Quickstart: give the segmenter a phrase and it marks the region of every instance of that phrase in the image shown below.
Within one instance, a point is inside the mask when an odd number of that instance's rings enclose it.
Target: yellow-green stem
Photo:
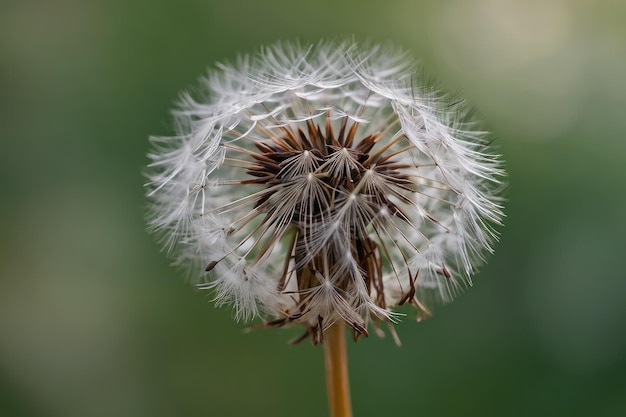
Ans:
[[[324,339],[325,364],[327,389],[330,413],[330,417],[352,417],[352,413],[350,397],[346,344],[346,339],[344,325],[343,321],[339,321],[334,324],[325,332]]]

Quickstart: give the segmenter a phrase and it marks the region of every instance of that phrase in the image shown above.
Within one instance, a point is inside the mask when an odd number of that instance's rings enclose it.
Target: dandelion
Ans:
[[[393,323],[396,319],[395,307],[407,303],[416,307],[418,321],[429,315],[433,305],[449,302],[471,282],[471,276],[484,261],[498,235],[494,229],[503,216],[499,196],[503,172],[498,155],[493,154],[483,132],[470,119],[466,104],[419,84],[414,71],[416,63],[403,52],[388,46],[325,42],[311,46],[285,43],[266,48],[256,55],[240,57],[235,65],[221,65],[201,81],[202,97],[183,96],[175,113],[177,136],[152,138],[147,188],[151,203],[150,226],[160,234],[168,251],[200,281],[200,286],[214,290],[216,304],[232,304],[238,320],[262,316],[265,326],[304,325],[304,334],[298,339],[326,345],[329,384],[340,381],[338,388],[328,388],[331,397],[341,390],[344,323],[356,339],[367,335],[371,324],[380,333],[380,323]]]

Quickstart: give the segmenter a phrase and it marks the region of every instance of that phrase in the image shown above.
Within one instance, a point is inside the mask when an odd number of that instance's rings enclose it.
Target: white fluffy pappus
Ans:
[[[217,304],[233,304],[237,318],[249,319],[259,314],[268,326],[303,324],[314,343],[322,343],[324,330],[338,319],[347,322],[356,337],[366,335],[369,322],[394,321],[394,307],[408,302],[418,309],[418,320],[429,315],[432,304],[449,302],[466,286],[492,249],[503,214],[501,204],[504,173],[499,155],[493,153],[484,133],[470,119],[466,105],[419,83],[415,61],[390,45],[359,45],[352,42],[324,42],[308,46],[284,42],[262,49],[257,55],[240,57],[235,65],[220,65],[201,81],[201,97],[183,96],[175,113],[176,136],[152,138],[147,188],[150,203],[149,226],[161,237],[169,253],[195,276],[202,278],[199,285],[213,289]]]

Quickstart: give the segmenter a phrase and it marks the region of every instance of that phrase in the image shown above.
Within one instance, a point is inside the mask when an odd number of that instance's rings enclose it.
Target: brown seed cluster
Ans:
[[[363,306],[365,298],[386,313],[383,277],[384,259],[390,252],[381,239],[373,239],[372,235],[380,234],[389,215],[411,224],[395,201],[411,202],[407,194],[418,191],[409,174],[410,165],[397,161],[397,155],[415,150],[402,134],[387,137],[398,123],[396,119],[374,133],[358,138],[359,124],[343,117],[336,133],[329,116],[322,125],[311,121],[283,126],[276,130],[260,129],[269,138],[265,141],[253,140],[254,150],[231,145],[225,146],[247,158],[230,158],[248,174],[239,184],[263,186],[263,191],[256,195],[253,211],[263,217],[254,231],[262,230],[278,220],[287,227],[278,227],[265,239],[257,241],[248,256],[253,262],[261,258],[280,240],[286,241],[288,246],[277,291],[283,294],[290,294],[296,305],[284,310],[283,318],[264,324],[275,327],[296,323],[307,324],[307,330],[296,342],[310,337],[315,345],[323,341],[323,330],[337,319],[342,319],[352,328],[355,339],[368,334],[367,323],[371,311]],[[399,303],[412,302],[423,312],[428,313],[415,299],[415,280],[408,266],[410,286]],[[300,196],[289,204],[290,210],[285,214],[284,205],[272,200],[276,193],[284,196],[290,187],[298,189],[291,194]],[[327,308],[320,308],[318,292],[323,291],[326,286],[334,299]],[[316,246],[316,235],[336,226],[335,236]],[[346,254],[355,262],[359,274],[344,266]],[[240,220],[239,228],[248,223],[252,215]],[[373,321],[390,319],[383,313]],[[296,287],[287,285],[289,279],[295,279]],[[377,144],[382,137],[386,137],[384,147]],[[211,261],[206,270],[212,270],[216,263]],[[310,190],[302,190],[308,183]],[[375,299],[370,300],[370,294],[375,294]]]

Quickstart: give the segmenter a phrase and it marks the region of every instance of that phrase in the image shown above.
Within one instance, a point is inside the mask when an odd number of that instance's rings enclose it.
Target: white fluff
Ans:
[[[468,121],[463,103],[450,104],[448,99],[416,81],[414,61],[390,46],[324,42],[310,46],[282,43],[262,49],[257,55],[241,57],[235,65],[221,65],[201,81],[201,99],[184,94],[175,113],[176,136],[152,138],[147,186],[150,203],[149,225],[163,238],[164,245],[178,263],[189,269],[193,276],[202,277],[208,262],[218,262],[203,284],[214,289],[217,302],[233,304],[238,318],[283,317],[315,327],[322,316],[325,327],[340,318],[355,328],[366,327],[370,317],[393,321],[391,309],[401,301],[411,302],[424,312],[437,302],[448,302],[470,282],[470,277],[485,258],[497,236],[492,227],[502,220],[500,193],[503,174],[500,160],[486,144],[485,134]],[[336,135],[345,121],[347,129],[356,128],[353,147],[370,134],[382,134],[369,154],[392,155],[404,180],[394,179],[394,169],[376,171],[376,163],[364,162],[347,147],[321,157],[308,150],[289,156],[281,165],[278,185],[241,184],[252,176],[246,172],[256,163],[251,153],[262,153],[254,144],[285,140],[285,129],[296,135],[300,128],[308,137],[310,124],[324,132],[329,126]],[[368,287],[362,260],[356,259],[355,232],[361,242],[373,242],[384,288]],[[298,290],[298,274],[313,262],[316,266],[318,285]],[[363,165],[371,164],[354,181],[349,177]],[[334,178],[346,185],[331,191]],[[329,207],[320,208],[318,203],[330,198]],[[414,284],[415,295],[403,300]]]

